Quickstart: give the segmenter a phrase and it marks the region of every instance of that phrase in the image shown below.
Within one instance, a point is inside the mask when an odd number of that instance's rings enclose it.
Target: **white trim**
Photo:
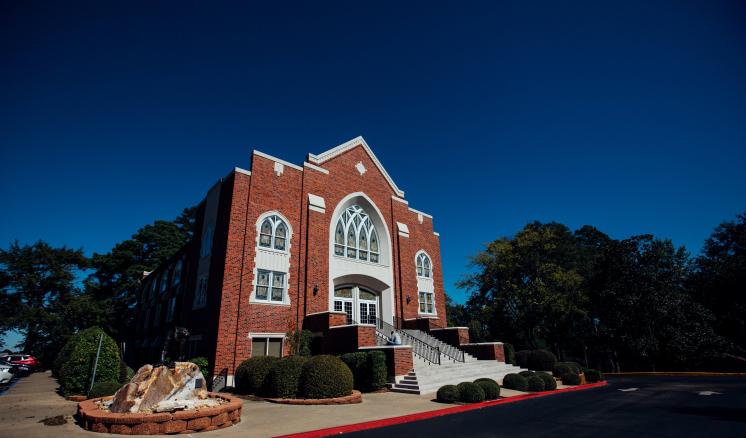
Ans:
[[[355,138],[326,151],[316,155],[308,153],[308,161],[318,165],[323,163],[359,145],[361,145],[366,152],[398,196],[403,197],[404,193],[395,183],[365,141],[361,135]]]
[[[380,346],[366,346],[358,347],[358,350],[366,349],[370,350],[379,349],[401,349],[410,348],[411,350],[412,346],[410,345],[384,345]]]
[[[249,338],[255,337],[276,338],[285,338],[286,334],[287,333],[274,333],[270,332],[266,333],[262,332],[249,332],[248,335]]]
[[[234,172],[243,174],[251,176],[251,172],[247,170],[237,167],[235,167],[234,170]]]
[[[252,151],[254,154],[259,156],[273,161],[290,167],[303,172],[303,168],[299,166],[278,158],[262,152],[257,150]]]
[[[415,209],[410,207],[409,206],[409,211],[411,211],[415,213],[420,214],[427,217],[431,219],[433,219],[433,216]]]
[[[312,205],[310,207],[309,205],[309,210],[317,212],[324,214],[326,210]]]
[[[392,195],[391,198],[396,201],[403,203],[406,205],[410,204],[409,203],[407,200],[400,198],[396,196]]]
[[[325,314],[334,314],[347,315],[346,312],[340,311],[334,311],[327,310],[325,311],[309,313],[305,315],[306,317],[314,315]]]
[[[309,208],[314,211],[320,212],[321,213],[325,213],[326,207],[324,198],[320,196],[310,193],[308,193]]]
[[[415,269],[416,277],[420,278],[434,280],[434,268],[432,258],[425,250],[421,249],[416,252],[414,259],[415,263]],[[417,265],[417,260],[420,255],[421,254],[425,255],[428,259],[430,263],[430,276],[420,275],[416,273]],[[424,263],[423,265],[423,272],[424,270]],[[429,290],[425,292],[430,292]]]
[[[408,321],[415,321],[419,319],[440,319],[437,315],[433,314],[420,314],[423,315],[415,318],[406,318],[403,320]]]
[[[430,331],[448,330],[463,329],[468,329],[468,327],[448,327],[444,328],[438,328],[430,329]]]
[[[503,345],[503,343],[501,342],[483,342],[481,343],[471,343],[461,344],[464,345]]]
[[[438,232],[433,232],[433,233],[436,237],[440,237],[440,233]]]
[[[376,327],[376,325],[374,324],[369,324],[360,323],[356,324],[349,324],[333,326],[329,327],[329,329],[334,329],[348,327],[355,327],[359,326],[368,327]]]
[[[399,222],[397,222],[397,228],[399,235],[405,237],[409,237],[409,230],[407,225],[403,223]]]
[[[315,165],[306,161],[304,161],[303,166],[308,168],[328,175],[329,174],[329,170],[323,168]]]

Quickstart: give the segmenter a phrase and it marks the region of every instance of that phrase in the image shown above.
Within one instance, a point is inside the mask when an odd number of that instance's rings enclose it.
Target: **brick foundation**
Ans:
[[[465,344],[469,344],[470,340],[469,331],[468,327],[448,327],[450,328],[434,329],[430,330],[429,334],[438,339],[450,345],[457,347]]]
[[[491,342],[489,343],[476,343],[464,344],[459,347],[464,350],[464,351],[480,360],[495,360],[501,362],[505,362],[504,345],[500,342]]]
[[[393,381],[395,377],[406,375],[414,368],[413,363],[412,349],[411,346],[405,345],[397,346],[379,346],[362,348],[361,351],[367,351],[376,350],[381,351],[386,355],[387,371],[389,380]]]

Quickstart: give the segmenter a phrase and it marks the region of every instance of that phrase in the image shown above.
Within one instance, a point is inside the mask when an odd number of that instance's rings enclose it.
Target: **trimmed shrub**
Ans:
[[[70,339],[69,346],[63,347],[56,361],[59,366],[59,382],[65,394],[86,394],[90,386],[100,336],[103,334],[103,337],[96,375],[96,381],[118,381],[120,370],[120,355],[116,342],[101,329],[97,327],[92,327],[79,332]]]
[[[353,374],[354,384],[354,388],[362,392],[368,392],[377,390],[386,386],[387,380],[387,375],[386,358],[384,353],[380,351],[372,351],[370,352],[358,352],[343,354],[340,358],[350,369]]]
[[[235,378],[236,392],[240,394],[255,394],[261,389],[265,379],[272,367],[280,359],[276,357],[266,356],[259,356],[250,358],[242,362],[236,370]]]
[[[539,372],[535,375],[540,378],[541,378],[544,383],[544,390],[548,391],[553,390],[557,388],[556,380],[549,373],[543,372]]]
[[[311,358],[307,361],[303,367],[300,380],[300,393],[302,397],[314,399],[339,397],[351,395],[353,387],[353,375],[350,369],[342,360],[335,356],[329,355],[319,355]]]
[[[530,377],[536,374],[534,371],[527,370],[517,373],[520,375],[526,378]]]
[[[527,378],[527,388],[529,392],[539,392],[544,391],[545,387],[543,379],[536,375],[534,375]]]
[[[522,368],[528,368],[530,353],[531,355],[531,351],[527,350],[522,350],[515,353],[515,359],[516,365]]]
[[[520,391],[526,391],[528,386],[527,379],[519,374],[511,373],[504,376],[503,381],[503,387],[509,389]]]
[[[479,380],[474,382],[476,385],[480,386],[483,391],[485,395],[485,400],[493,400],[499,398],[500,394],[500,388],[498,384],[490,379],[483,380]]]
[[[604,380],[603,374],[601,371],[593,369],[585,369],[584,372],[587,382],[592,383],[598,382]]]
[[[290,353],[292,355],[297,355],[309,357],[311,356],[312,332],[306,329],[301,330],[291,330],[287,335]]]
[[[62,367],[69,357],[73,347],[75,344],[74,340],[76,335],[68,337],[68,340],[60,351],[59,351],[52,364],[52,373],[55,377],[60,378],[61,376],[61,371]]]
[[[561,376],[562,383],[565,385],[579,385],[580,383],[580,379],[579,375],[572,372],[568,373],[566,373]]]
[[[452,403],[460,400],[460,396],[458,388],[454,385],[444,385],[438,389],[436,398],[438,402],[448,403]]]
[[[96,382],[88,394],[88,398],[97,398],[101,397],[114,395],[122,386],[119,382],[115,381],[103,381],[99,382]]]
[[[554,366],[557,362],[557,358],[554,354],[547,350],[539,349],[531,351],[529,356],[528,363],[528,368],[533,370],[540,371],[552,371]]]
[[[481,402],[485,400],[485,393],[481,386],[477,384],[470,382],[463,382],[456,385],[459,393],[459,401],[467,403],[472,403]]]
[[[571,369],[571,373],[572,372],[579,375],[582,371],[582,368],[578,363],[574,362],[557,362],[567,366]]]
[[[479,378],[474,381],[474,383],[484,382],[483,381],[491,382],[499,386],[498,382],[496,380],[489,378]]]
[[[208,359],[204,357],[195,357],[188,360],[188,361],[193,363],[198,366],[205,377],[209,374],[208,371],[208,365],[209,367]]]
[[[503,343],[505,359],[506,364],[514,364],[516,363],[515,356],[515,351],[513,345],[509,343]]]
[[[260,392],[262,396],[268,397],[287,398],[297,398],[299,389],[300,378],[304,364],[307,362],[308,358],[304,356],[287,356],[274,363],[265,378]]]
[[[573,373],[573,369],[568,365],[566,363],[558,362],[553,368],[553,375],[556,377],[560,377],[565,374],[569,373]]]

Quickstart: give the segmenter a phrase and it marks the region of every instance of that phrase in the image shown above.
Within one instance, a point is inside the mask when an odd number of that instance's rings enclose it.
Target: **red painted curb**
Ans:
[[[465,405],[454,406],[442,409],[371,421],[322,429],[278,436],[274,438],[315,438],[377,428],[416,421],[480,409],[492,406],[511,403],[528,399],[543,397],[555,394],[582,390],[605,386],[608,385],[606,381],[582,385],[550,391],[532,393],[506,398]]]

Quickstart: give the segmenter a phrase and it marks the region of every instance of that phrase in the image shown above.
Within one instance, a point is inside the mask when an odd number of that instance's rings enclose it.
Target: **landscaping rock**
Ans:
[[[174,369],[163,366],[155,367],[147,365],[140,368],[130,382],[117,391],[109,408],[113,413],[140,412],[161,412],[196,407],[194,401],[207,399],[207,391],[205,387],[205,380],[198,366],[190,362],[176,362]],[[212,404],[208,402],[205,406]]]

